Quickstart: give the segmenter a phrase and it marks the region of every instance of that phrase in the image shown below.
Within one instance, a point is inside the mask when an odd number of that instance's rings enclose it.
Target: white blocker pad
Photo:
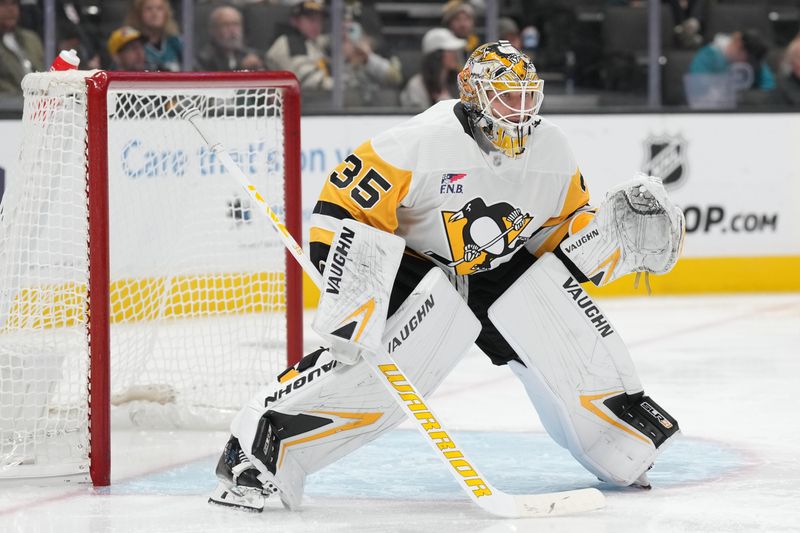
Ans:
[[[329,352],[323,352],[313,366],[306,368],[302,361],[275,383],[259,393],[235,417],[231,429],[247,455],[262,473],[274,470],[275,479],[290,507],[299,506],[305,476],[322,468],[381,435],[404,419],[404,414],[364,361],[348,366],[335,361]],[[478,336],[481,325],[439,268],[434,268],[424,278],[395,314],[388,321],[382,344],[423,394],[428,395],[434,391]],[[273,450],[268,464],[254,454],[259,424],[264,416],[282,420],[280,446]]]
[[[328,343],[339,360],[351,364],[358,360],[358,350],[363,349],[373,353],[380,350],[387,316],[390,294],[405,247],[405,239],[352,220],[344,220],[331,245],[326,264],[318,309],[311,327]]]
[[[651,439],[617,416],[609,406],[620,399],[643,391],[628,350],[611,322],[554,254],[547,253],[520,277],[489,309],[489,318],[523,361],[524,366],[512,361],[509,365],[523,383],[548,433],[563,447],[567,448],[581,464],[604,481],[625,486],[633,482],[651,466],[658,452]]]

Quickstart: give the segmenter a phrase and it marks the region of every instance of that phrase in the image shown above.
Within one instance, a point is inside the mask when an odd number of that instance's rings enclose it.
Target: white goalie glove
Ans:
[[[561,251],[596,285],[601,286],[632,272],[667,273],[673,268],[682,251],[685,234],[685,221],[683,213],[668,197],[660,178],[641,175],[636,178],[612,188],[607,194],[593,221],[561,243]]]

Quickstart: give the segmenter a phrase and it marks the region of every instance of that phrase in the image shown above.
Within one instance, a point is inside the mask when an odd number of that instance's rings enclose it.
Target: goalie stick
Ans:
[[[368,353],[362,350],[362,356],[373,372],[408,418],[422,433],[439,458],[445,463],[458,484],[477,505],[493,515],[510,518],[549,516],[589,511],[605,507],[605,496],[595,487],[561,492],[529,495],[514,495],[503,492],[489,484],[453,438],[452,433],[444,428],[440,418],[430,408],[422,395],[387,353]],[[283,242],[317,287],[321,286],[323,278],[264,198],[232,159],[227,150],[200,121],[200,112],[191,104],[182,109],[181,114],[194,128],[227,169],[238,181],[251,198],[264,208],[264,212],[280,235]],[[420,404],[424,405],[424,412],[420,412]],[[417,398],[407,401],[403,398]]]
[[[513,226],[512,226],[501,233],[487,243],[475,249],[474,252],[480,253],[489,248],[514,230]],[[452,267],[457,266],[467,261],[466,256],[458,260],[447,262],[442,258],[433,252],[427,251],[426,254],[432,258],[444,263],[448,267]]]

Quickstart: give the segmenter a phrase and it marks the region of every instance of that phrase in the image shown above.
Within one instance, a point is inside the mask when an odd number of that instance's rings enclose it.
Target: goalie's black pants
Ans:
[[[467,289],[458,291],[463,295],[466,291],[468,305],[480,322],[483,329],[476,341],[477,346],[488,356],[494,365],[504,365],[511,360],[521,361],[510,345],[505,340],[488,318],[488,309],[535,261],[535,257],[524,249],[518,252],[507,262],[491,270],[460,277],[457,282],[457,288],[461,289],[462,283]],[[401,262],[390,297],[389,313],[390,317],[414,289],[430,269],[438,268],[432,261],[407,250]]]

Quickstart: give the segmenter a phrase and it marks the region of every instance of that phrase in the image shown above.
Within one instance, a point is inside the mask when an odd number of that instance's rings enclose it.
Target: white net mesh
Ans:
[[[111,376],[113,420],[168,427],[225,427],[235,411],[286,363],[285,258],[283,246],[264,217],[252,210],[248,199],[188,122],[178,118],[182,106],[194,105],[278,214],[284,215],[284,181],[282,99],[279,89],[224,89],[211,84],[198,89],[161,89],[150,83],[147,89],[116,90],[112,84],[108,94],[109,217],[110,221]],[[87,397],[89,350],[85,322],[87,310],[88,253],[85,72],[30,75],[25,82],[24,137],[18,178],[10,182],[0,214],[0,475],[47,475],[87,469],[88,416]]]

